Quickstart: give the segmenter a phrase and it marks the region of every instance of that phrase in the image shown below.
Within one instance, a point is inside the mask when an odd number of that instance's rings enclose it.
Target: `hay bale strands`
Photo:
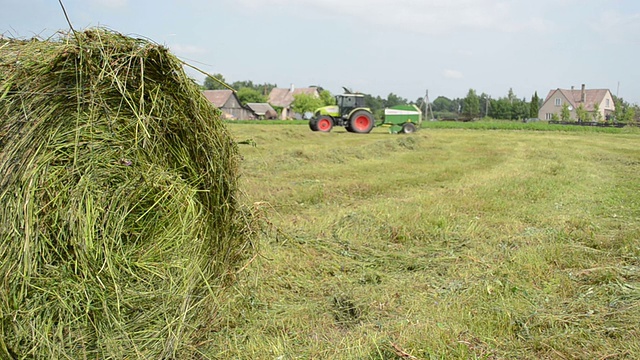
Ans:
[[[236,202],[238,149],[220,120],[220,114],[201,94],[197,85],[185,75],[181,62],[160,45],[101,29],[90,29],[83,32],[66,33],[47,40],[0,39],[0,306],[0,358],[114,359],[129,358],[192,358],[207,329],[215,323],[216,288],[224,284],[249,254],[246,219]]]

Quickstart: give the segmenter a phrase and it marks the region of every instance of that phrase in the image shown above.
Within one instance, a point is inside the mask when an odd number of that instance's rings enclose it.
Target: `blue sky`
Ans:
[[[511,87],[518,97],[530,99],[535,90],[544,98],[550,89],[576,87],[607,88],[631,103],[640,102],[640,1],[634,0],[278,0],[62,0],[76,29],[103,26],[127,35],[145,37],[170,48],[175,55],[209,73],[222,73],[228,81],[251,80],[255,83],[274,83],[281,87],[318,85],[339,94],[343,86],[362,92],[386,97],[390,92],[414,101],[428,89],[431,100],[438,96],[464,97],[470,88],[496,98],[506,96]],[[3,0],[0,15],[0,35],[17,38],[48,37],[59,30],[67,30],[68,26],[57,0]],[[192,71],[187,71],[201,83],[204,76]]]

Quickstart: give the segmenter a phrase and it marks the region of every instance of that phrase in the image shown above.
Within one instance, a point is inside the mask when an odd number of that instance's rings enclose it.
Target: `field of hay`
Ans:
[[[417,135],[392,135],[380,128],[365,136],[336,129],[330,134],[311,132],[305,124],[223,123],[219,114],[182,70],[183,63],[159,45],[99,28],[46,39],[0,41],[0,346],[0,359],[111,359],[134,358],[189,359],[519,359],[640,359],[638,336],[640,293],[639,197],[640,133],[637,128],[590,129],[484,121],[471,124],[428,123]]]
[[[350,134],[339,128],[328,134],[310,132],[306,126],[283,126],[227,124],[234,139],[256,144],[240,146],[242,202],[261,211],[265,230],[256,242],[260,253],[242,272],[232,297],[224,307],[225,325],[208,341],[206,353],[210,358],[270,359],[640,359],[640,180],[640,133],[632,128],[615,134],[581,132],[424,129],[413,135],[391,135],[381,128],[368,135]]]

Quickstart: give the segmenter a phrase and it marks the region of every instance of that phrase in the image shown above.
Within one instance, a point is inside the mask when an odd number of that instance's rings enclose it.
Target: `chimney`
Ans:
[[[571,88],[572,92],[574,90],[574,86],[572,84]]]
[[[585,84],[582,84],[581,89],[581,101],[582,103],[586,103],[586,95]]]
[[[291,83],[290,88],[290,92],[293,93],[295,89],[295,87],[293,83]]]

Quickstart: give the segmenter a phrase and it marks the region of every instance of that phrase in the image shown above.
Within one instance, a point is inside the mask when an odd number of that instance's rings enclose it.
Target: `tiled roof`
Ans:
[[[247,103],[247,107],[249,107],[256,115],[261,116],[266,115],[270,112],[275,115],[276,111],[272,108],[272,106],[267,103]]]
[[[206,90],[202,92],[208,100],[213,103],[216,107],[221,108],[226,103],[233,92],[230,90]]]
[[[294,100],[294,95],[301,94],[316,95],[317,97],[318,93],[317,88],[297,88],[292,91],[288,88],[275,88],[270,92],[268,103],[274,106],[285,107],[289,107]]]
[[[545,102],[549,100],[549,98],[553,96],[554,93],[559,92],[570,102],[570,105],[576,108],[582,103],[585,109],[585,110],[592,111],[594,110],[594,104],[600,104],[609,91],[608,89],[585,89],[586,100],[583,104],[582,99],[582,89],[557,89],[555,90],[551,90],[547,96]]]

